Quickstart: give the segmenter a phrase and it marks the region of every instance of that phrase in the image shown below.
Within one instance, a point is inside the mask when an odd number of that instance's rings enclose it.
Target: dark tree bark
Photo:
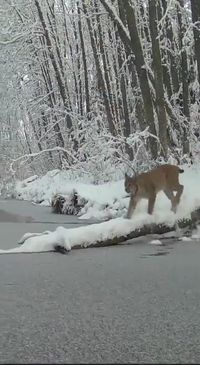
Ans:
[[[195,47],[195,56],[197,64],[198,76],[198,81],[200,86],[200,1],[198,0],[191,0],[192,19],[193,23],[193,28]]]
[[[46,23],[38,0],[35,0],[35,3],[40,21],[43,28],[44,34],[46,40],[49,56],[51,60],[52,64],[55,74],[60,93],[67,115],[66,114],[67,126],[70,131],[72,128],[72,122],[70,114],[71,111],[68,104],[68,100],[63,78],[58,66],[55,55],[54,56],[53,48],[52,44],[47,25]]]
[[[107,57],[105,48],[104,43],[104,37],[99,12],[100,14],[100,10],[96,0],[94,0],[94,7],[96,15],[96,21],[98,33],[98,40],[99,46],[102,62],[106,88],[109,102],[113,120],[115,119],[115,124],[118,125],[117,121],[116,110],[116,106],[114,100],[113,94],[111,88],[111,78],[109,72],[109,68],[108,57]]]
[[[61,0],[61,4],[63,13],[63,17],[64,35],[65,35],[64,40],[64,58],[68,57],[67,56],[68,50],[68,46],[72,64],[72,71],[74,83],[75,93],[75,95],[78,95],[78,87],[76,74],[75,69],[75,63],[73,53],[73,48],[71,42],[69,38],[68,30],[66,18],[66,5],[65,0]]]
[[[64,140],[58,122],[57,116],[54,112],[54,108],[56,104],[56,97],[54,91],[52,80],[50,74],[50,67],[47,54],[45,41],[41,36],[40,39],[43,49],[43,55],[44,61],[42,65],[41,63],[41,69],[43,77],[45,83],[46,91],[48,96],[47,98],[49,107],[51,108],[53,115],[53,121],[55,122],[53,128],[56,134],[57,145],[63,147],[64,147]],[[45,129],[47,129],[47,122],[45,122],[43,117],[44,126],[45,124]]]
[[[139,92],[140,87],[139,86],[138,79],[134,62],[134,57],[133,52],[126,44],[126,43],[121,42],[124,46],[126,57],[128,69],[131,79],[131,85],[135,100],[135,108],[136,118],[138,122],[140,129],[143,130],[147,127],[144,116],[144,109],[140,90]],[[118,0],[119,15],[122,22],[125,27],[127,27],[127,22],[125,9],[123,0]],[[120,33],[120,27],[118,23],[117,25],[118,33],[121,39],[122,41],[122,36],[121,38],[120,34],[122,34],[122,30]],[[130,112],[134,112],[132,106],[129,100],[129,106]],[[133,123],[130,123],[130,128],[131,128]]]
[[[164,96],[163,77],[162,69],[161,56],[159,41],[159,36],[157,27],[158,15],[157,17],[158,5],[157,0],[153,1],[149,0],[149,21],[151,38],[152,48],[153,67],[154,75],[155,90],[156,98],[156,108],[158,120],[159,128],[159,136],[163,151],[163,154],[166,158],[167,154],[167,118],[165,108]]]
[[[109,100],[108,96],[105,81],[102,72],[99,58],[97,49],[96,44],[94,33],[89,15],[87,11],[87,6],[86,8],[85,0],[82,0],[82,2],[83,10],[86,16],[86,19],[90,36],[91,44],[92,47],[97,74],[99,87],[100,87],[100,94],[102,94],[104,102],[107,117],[108,121],[108,126],[111,133],[111,134],[115,135],[116,131],[115,126],[113,122],[112,113],[110,107]]]
[[[168,55],[170,62],[170,72],[172,81],[172,85],[173,93],[177,93],[179,90],[179,81],[178,62],[178,57],[175,56],[175,53],[176,49],[174,37],[171,20],[170,19],[168,15],[166,15],[166,23],[165,21],[166,27],[165,26],[167,40],[168,48],[169,48]],[[162,5],[164,12],[164,14],[167,10],[167,0],[160,0],[162,1]]]
[[[72,21],[74,37],[75,42],[74,46],[75,50],[75,61],[77,66],[75,76],[77,80],[77,91],[76,96],[78,108],[78,113],[83,116],[83,108],[84,110],[83,103],[83,89],[82,85],[81,68],[81,55],[80,42],[79,33],[77,29],[77,25],[75,20],[76,12],[74,9],[74,6],[72,6]]]
[[[149,31],[148,22],[145,12],[144,3],[140,3],[139,6],[140,15],[142,31],[143,31],[143,38],[146,39],[147,42],[150,42],[150,36]]]
[[[182,90],[182,112],[185,117],[183,125],[183,151],[185,154],[189,152],[189,143],[188,128],[190,121],[190,112],[189,103],[190,105],[189,96],[189,81],[188,62],[186,49],[184,44],[183,41],[186,29],[185,28],[182,17],[182,12],[184,8],[184,1],[182,0],[178,0],[179,5],[177,7],[177,13],[179,28],[179,38],[181,54],[181,68]]]
[[[167,92],[168,99],[171,100],[173,95],[171,78],[168,53],[164,46],[163,48],[165,48],[161,50],[162,68],[163,78],[164,90],[168,91]],[[164,10],[162,6],[160,1],[158,1],[157,4],[157,19],[159,23],[161,21],[163,16],[164,16]],[[165,28],[163,27],[162,32],[160,29],[160,36],[159,41],[160,39],[160,44],[164,44],[168,43],[167,40]]]
[[[77,3],[77,8],[79,17],[78,22],[79,32],[81,48],[83,64],[84,74],[85,93],[86,111],[87,116],[89,117],[90,109],[90,98],[89,87],[88,72],[86,55],[85,46],[82,28],[81,14],[80,9],[80,4],[78,0]]]
[[[131,50],[134,54],[135,58],[134,61],[140,86],[143,101],[144,105],[144,113],[146,124],[146,126],[149,126],[149,130],[151,134],[156,136],[156,131],[154,117],[154,112],[153,105],[147,73],[145,66],[145,62],[140,37],[138,31],[136,20],[135,11],[134,7],[130,4],[129,0],[124,0],[123,4],[125,9],[126,19],[130,36],[130,38],[122,22],[119,22],[111,8],[105,0],[100,0],[102,4],[108,12],[112,20],[118,25],[120,37],[124,43],[126,48]],[[158,149],[156,140],[152,136],[150,139],[150,148],[152,156],[156,160]]]
[[[138,32],[136,20],[134,7],[130,5],[129,0],[124,0],[124,4],[126,15],[131,41],[132,50],[133,50],[135,58],[135,64],[138,77],[140,85],[142,97],[144,105],[144,112],[146,123],[149,127],[150,133],[156,136],[156,130],[155,126],[153,105],[152,100],[149,83],[147,73],[145,66],[145,62],[141,42],[140,37]],[[150,145],[152,157],[156,159],[157,157],[157,144],[154,138],[150,138]]]

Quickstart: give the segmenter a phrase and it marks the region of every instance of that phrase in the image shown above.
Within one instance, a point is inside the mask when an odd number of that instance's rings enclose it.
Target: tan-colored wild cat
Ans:
[[[131,177],[125,174],[125,183],[124,181],[125,190],[130,196],[130,200],[127,214],[127,218],[131,218],[134,211],[138,202],[142,199],[148,199],[148,213],[152,214],[154,207],[156,196],[159,191],[163,191],[167,197],[171,202],[171,209],[175,214],[183,191],[184,186],[179,183],[179,173],[185,172],[177,166],[168,164],[164,164],[147,172],[136,175]],[[173,193],[173,190],[177,192],[175,196]]]

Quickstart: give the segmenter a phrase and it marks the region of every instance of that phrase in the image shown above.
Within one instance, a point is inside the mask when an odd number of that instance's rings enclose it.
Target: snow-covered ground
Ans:
[[[185,172],[180,175],[180,183],[184,185],[184,191],[176,215],[170,211],[170,202],[162,192],[158,194],[153,215],[151,216],[147,214],[147,201],[143,200],[138,205],[131,220],[124,219],[123,217],[126,212],[128,204],[128,198],[125,197],[124,185],[124,181],[112,182],[100,185],[85,184],[67,180],[67,173],[58,171],[50,172],[46,175],[40,178],[36,177],[17,183],[14,195],[24,199],[36,202],[43,201],[43,204],[50,205],[52,196],[56,193],[67,195],[74,189],[83,197],[89,200],[89,205],[85,206],[81,214],[80,218],[95,218],[99,219],[112,218],[111,220],[88,226],[70,229],[59,227],[53,232],[38,233],[38,235],[26,233],[21,240],[22,245],[14,249],[6,251],[1,249],[0,253],[35,252],[49,251],[53,250],[55,245],[58,244],[64,247],[68,250],[77,245],[88,246],[96,242],[114,238],[122,235],[126,235],[135,229],[141,228],[144,224],[157,223],[164,223],[172,227],[177,219],[190,217],[190,212],[199,207],[200,207],[200,196],[199,192],[200,182],[200,165],[192,166],[183,166]],[[199,237],[199,232],[193,238]]]
[[[14,196],[20,199],[31,201],[36,203],[41,202],[42,205],[50,206],[53,195],[57,193],[65,196],[70,195],[74,188],[80,196],[88,200],[87,204],[81,211],[79,215],[79,219],[84,219],[93,218],[102,220],[110,218],[122,217],[126,213],[129,199],[126,195],[124,188],[124,181],[120,180],[99,185],[89,184],[69,180],[68,173],[63,171],[54,170],[39,178],[34,176],[21,182],[17,182],[14,193]],[[192,166],[183,166],[185,172],[179,175],[180,183],[184,185],[184,190],[178,210],[177,217],[184,217],[189,215],[191,211],[200,206],[200,165]],[[170,212],[170,202],[166,197],[163,192],[160,192],[157,197],[153,216],[156,221],[161,219],[166,222],[174,220],[174,214]],[[147,208],[147,200],[142,200],[137,207],[134,216],[139,216],[142,218]]]
[[[111,218],[123,215],[125,213],[127,205],[127,199],[122,199],[126,196],[124,189],[123,180],[107,183],[100,185],[96,185],[89,183],[83,183],[71,180],[69,180],[68,172],[64,171],[55,170],[49,172],[40,178],[34,176],[21,182],[22,181],[17,182],[13,195],[18,199],[28,200],[36,203],[41,202],[41,205],[50,206],[53,195],[58,194],[65,196],[70,195],[75,188],[76,192],[82,197],[89,201],[79,214],[79,218],[84,219],[94,218],[97,219],[104,219]]]

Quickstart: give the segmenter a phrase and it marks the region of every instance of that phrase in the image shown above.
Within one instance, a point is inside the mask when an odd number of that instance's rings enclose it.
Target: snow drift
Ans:
[[[21,245],[15,248],[7,250],[0,250],[0,254],[8,253],[37,252],[55,251],[55,247],[61,247],[68,251],[76,247],[87,247],[110,240],[123,236],[128,236],[133,230],[142,229],[145,225],[162,224],[172,228],[179,221],[186,219],[191,219],[191,212],[200,207],[200,196],[199,192],[200,174],[200,170],[197,165],[192,167],[184,167],[185,173],[180,176],[180,183],[184,185],[184,190],[181,201],[176,214],[170,211],[170,202],[162,192],[158,194],[153,215],[151,216],[146,213],[147,205],[147,201],[144,200],[139,203],[131,220],[128,220],[121,217],[112,219],[106,222],[70,229],[59,227],[53,232],[33,233],[26,233],[20,241]],[[84,217],[106,217],[108,212],[101,211],[99,215],[98,208],[100,204],[105,203],[110,207],[110,214],[113,208],[113,217],[115,213],[112,205],[113,199],[118,199],[119,204],[124,207],[124,192],[123,181],[99,185],[81,184],[69,182],[68,186],[65,180],[65,190],[70,191],[75,188],[86,199],[90,198],[94,203],[92,207],[85,212]],[[51,196],[52,192],[56,194],[56,187],[51,180],[49,195],[45,185],[49,179],[49,173],[40,179],[36,179],[25,184],[18,184],[17,190],[21,193],[21,197],[31,199],[36,196],[46,196],[46,202]],[[121,216],[126,212],[126,208],[121,209]],[[126,199],[126,207],[128,204],[128,199]],[[58,179],[58,174],[56,174],[56,179]],[[61,184],[59,186],[62,193]],[[118,205],[118,214],[120,210]]]

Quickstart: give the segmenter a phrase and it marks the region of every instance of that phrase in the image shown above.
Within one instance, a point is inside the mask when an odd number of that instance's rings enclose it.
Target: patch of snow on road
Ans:
[[[163,244],[160,240],[156,239],[155,240],[151,240],[149,243],[149,244],[156,245],[162,245]]]

